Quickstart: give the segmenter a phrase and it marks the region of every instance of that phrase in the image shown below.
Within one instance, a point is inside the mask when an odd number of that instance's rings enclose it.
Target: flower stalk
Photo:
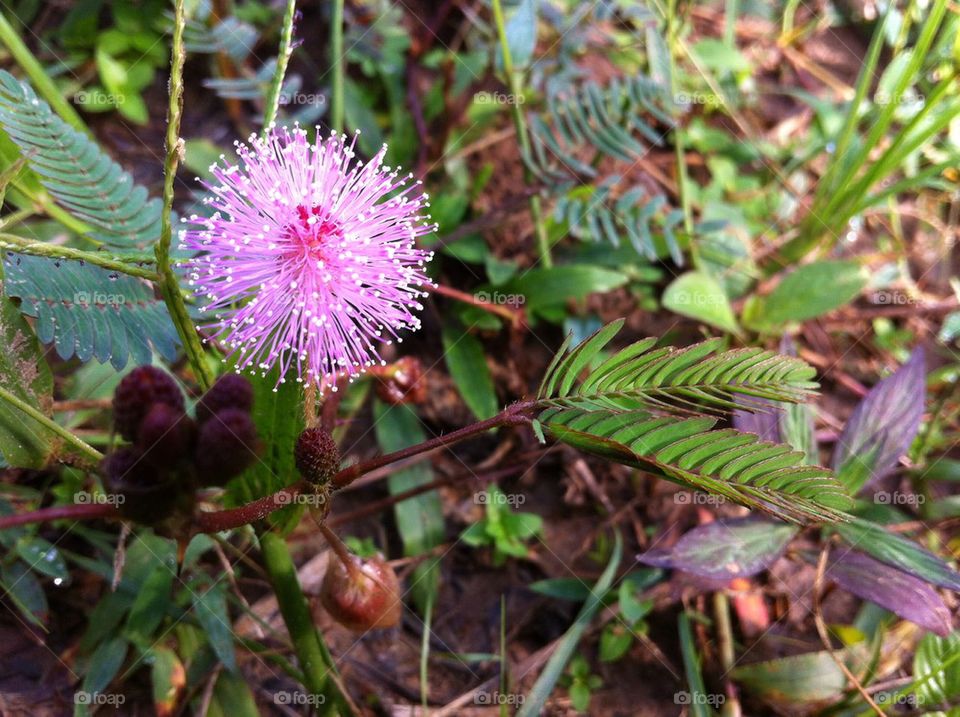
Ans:
[[[164,169],[163,207],[161,221],[161,234],[155,250],[159,278],[158,287],[183,344],[186,355],[202,389],[206,390],[213,384],[214,375],[205,360],[204,352],[197,333],[186,307],[177,277],[171,265],[170,251],[172,240],[172,212],[175,177],[183,147],[179,134],[182,113],[183,91],[183,70],[186,54],[184,44],[185,16],[184,0],[176,0],[172,45],[169,91],[168,120]]]

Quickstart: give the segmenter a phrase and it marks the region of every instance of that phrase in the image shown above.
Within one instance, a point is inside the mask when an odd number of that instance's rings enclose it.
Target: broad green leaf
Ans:
[[[136,595],[127,618],[125,634],[134,642],[145,647],[151,644],[153,635],[165,617],[172,600],[171,592],[175,573],[166,565],[158,564],[150,573],[143,582],[138,585]]]
[[[125,638],[116,637],[101,644],[90,657],[88,663],[82,686],[83,691],[90,695],[102,694],[117,675],[126,657],[129,645]]]
[[[394,504],[394,513],[404,549],[404,554],[408,556],[421,555],[444,541],[445,527],[439,495],[436,491],[430,491]],[[378,401],[374,405],[375,434],[384,453],[395,451],[421,442],[427,438],[415,412],[407,405],[388,406]],[[388,490],[394,495],[433,481],[433,472],[428,462],[423,461],[393,473],[388,477]],[[439,563],[435,560],[429,560],[421,564],[414,572],[412,582],[413,597],[421,612],[425,609],[430,593],[435,593],[439,576]]]
[[[464,401],[476,417],[482,420],[497,414],[499,406],[493,382],[480,341],[457,324],[447,322],[442,329],[442,342],[444,350],[444,358],[451,375],[459,390]]]
[[[802,266],[786,276],[768,296],[757,298],[750,308],[744,312],[743,320],[750,326],[767,330],[780,330],[787,322],[799,322],[814,318],[846,304],[856,297],[867,284],[867,275],[863,267],[855,261],[837,260],[824,260]]]
[[[11,600],[20,612],[28,621],[37,626],[43,628],[49,613],[49,607],[43,588],[35,575],[23,561],[16,561],[8,565],[0,565],[0,587],[4,596]]]
[[[749,692],[765,700],[779,704],[807,704],[835,699],[849,688],[847,677],[827,651],[820,651],[735,667],[731,676]],[[866,671],[869,663],[869,652],[861,645],[836,652],[848,668],[856,675],[862,676]]]
[[[521,0],[506,24],[506,38],[513,64],[516,69],[523,69],[531,60],[536,47],[537,31],[537,8],[540,0]]]
[[[581,300],[590,294],[606,292],[624,285],[629,280],[625,274],[598,267],[585,265],[572,265],[530,270],[511,280],[499,288],[500,292],[522,304],[527,311],[535,311],[553,306],[562,305],[571,300]]]
[[[291,379],[278,384],[278,373],[276,369],[264,376],[248,376],[254,388],[254,402],[252,415],[263,446],[258,459],[249,469],[227,485],[227,502],[232,506],[240,505],[273,493],[296,482],[300,479],[294,460],[294,446],[304,426],[303,393],[301,384]],[[301,517],[304,506],[296,503],[271,513],[269,521],[283,532],[291,531]]]
[[[68,582],[70,577],[65,560],[56,547],[48,541],[37,536],[20,538],[17,542],[15,548],[17,554],[26,562],[30,569],[48,576],[55,580],[57,585]]]
[[[250,686],[247,681],[240,676],[227,672],[221,672],[214,690],[214,695],[207,717],[260,717],[261,713],[258,707]]]
[[[723,287],[711,276],[702,272],[692,271],[684,274],[673,281],[664,292],[661,300],[664,307],[674,312],[694,319],[715,327],[735,334],[740,332],[734,313]]]
[[[51,414],[53,382],[49,367],[41,352],[36,336],[7,297],[0,295],[0,334],[4,348],[0,355],[0,387],[47,415]],[[0,401],[0,455],[10,467],[41,468],[49,462],[55,450],[55,439],[47,428],[4,401]],[[6,294],[5,282],[2,291]]]
[[[195,614],[198,621],[206,634],[210,644],[225,667],[232,672],[236,672],[237,668],[233,635],[233,631],[228,611],[225,585],[221,582],[208,587],[200,583],[194,587],[192,599]]]

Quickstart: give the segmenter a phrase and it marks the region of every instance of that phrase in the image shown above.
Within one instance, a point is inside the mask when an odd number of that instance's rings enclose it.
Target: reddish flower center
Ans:
[[[290,223],[287,228],[287,235],[290,241],[290,248],[284,257],[294,259],[324,259],[323,249],[325,244],[329,244],[330,239],[342,240],[343,234],[339,224],[324,214],[323,210],[318,206],[309,207],[300,204],[296,209],[299,221],[295,220]]]

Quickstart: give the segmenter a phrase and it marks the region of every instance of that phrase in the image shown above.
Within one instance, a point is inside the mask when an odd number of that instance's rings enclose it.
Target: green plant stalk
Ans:
[[[736,49],[736,24],[738,13],[738,0],[725,0],[725,12],[723,40],[725,45],[732,49]]]
[[[683,131],[682,127],[676,126],[673,133],[678,181],[678,188],[684,220],[684,228],[690,237],[693,233],[693,222],[691,204],[689,192],[689,181],[685,159],[685,149]],[[676,14],[676,0],[669,0],[667,11],[667,35],[670,72],[670,91],[673,96],[677,97],[675,57],[677,53],[676,43],[679,31],[679,25]],[[733,45],[732,29],[734,25],[736,16],[736,0],[727,0],[727,8],[728,14],[727,21],[731,36],[728,44]],[[695,242],[690,241],[690,250],[696,256]],[[728,17],[732,7],[733,18]]]
[[[531,144],[527,125],[520,104],[517,100],[523,93],[520,79],[513,66],[512,58],[506,36],[506,24],[500,0],[493,0],[493,10],[508,86],[514,99],[511,105],[513,120],[523,156],[531,157]],[[543,217],[540,195],[534,194],[529,199],[530,212],[535,226],[535,232],[540,260],[544,267],[549,268],[553,266],[549,239]],[[524,166],[525,181],[529,183],[532,177],[529,168]]]
[[[90,132],[84,121],[73,107],[62,95],[36,58],[22,40],[17,32],[9,23],[4,15],[0,12],[0,41],[9,51],[17,63],[25,72],[38,93],[54,110],[63,120],[76,129],[88,135]]]
[[[127,260],[95,252],[89,252],[69,247],[33,241],[14,235],[2,233],[0,237],[0,250],[9,250],[28,255],[85,262],[105,269],[156,282],[160,276],[155,272],[136,265]]]
[[[317,632],[292,559],[284,538],[269,530],[259,531],[264,563],[302,671],[304,686],[314,694],[330,697],[338,690],[336,680],[328,680],[328,675],[336,676],[336,667],[322,636]],[[263,126],[265,132],[275,120],[280,93],[292,48],[293,24],[295,13],[295,0],[288,0],[284,18],[278,60],[265,110]],[[343,69],[342,64],[343,0],[334,0],[331,34],[333,59],[334,86],[331,110],[335,129],[342,132],[343,118]],[[332,698],[324,702],[323,712],[335,714],[337,709]]]
[[[171,265],[170,250],[172,239],[172,208],[174,197],[174,183],[182,146],[179,134],[182,111],[183,79],[183,68],[185,60],[184,36],[185,22],[184,0],[176,0],[171,59],[168,117],[164,171],[163,211],[161,221],[161,234],[155,250],[159,278],[158,287],[183,343],[185,352],[202,389],[207,389],[213,382],[213,375],[204,358],[204,353],[196,330],[186,308],[177,277]]]
[[[309,607],[300,585],[296,570],[284,539],[274,532],[268,530],[260,533],[260,540],[264,564],[283,618],[292,641],[305,679],[305,686],[312,694],[328,696],[328,675],[335,669],[332,664],[315,627]]]
[[[330,125],[335,132],[342,133],[344,129],[344,98],[345,66],[343,48],[343,26],[344,0],[333,0],[332,7],[330,34],[331,62],[332,81],[331,86]]]
[[[103,458],[103,454],[48,417],[38,410],[7,390],[0,387],[0,399],[24,413],[34,420],[43,425],[49,430],[57,435],[74,448],[94,462],[99,463]]]
[[[278,54],[277,65],[266,99],[263,127],[264,134],[269,129],[276,119],[282,86],[289,60],[293,50],[292,43],[294,19],[296,10],[296,0],[288,0],[283,20],[280,49]]]

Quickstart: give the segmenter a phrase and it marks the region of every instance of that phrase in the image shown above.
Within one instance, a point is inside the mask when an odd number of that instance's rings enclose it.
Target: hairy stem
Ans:
[[[524,158],[531,157],[531,144],[528,130],[519,99],[523,92],[519,76],[515,71],[506,34],[506,25],[500,0],[493,0],[493,10],[508,86],[513,97],[511,104],[512,113],[517,135]],[[548,235],[543,218],[540,196],[536,194],[530,196],[529,203],[531,214],[535,227],[535,232],[540,260],[544,267],[549,268],[553,265]],[[525,166],[525,182],[530,183],[530,170]]]
[[[284,539],[272,531],[265,531],[259,535],[264,563],[282,615],[295,649],[305,680],[305,686],[312,694],[328,696],[328,674],[336,671],[315,628],[309,606],[301,588],[295,567]]]
[[[172,239],[172,211],[175,177],[182,149],[182,141],[179,136],[182,111],[183,87],[183,68],[185,60],[184,36],[185,20],[184,0],[176,0],[170,70],[168,119],[164,173],[163,208],[160,238],[155,249],[159,279],[158,286],[184,347],[185,353],[196,375],[197,380],[203,390],[210,387],[214,377],[204,358],[204,353],[196,330],[186,308],[176,275],[171,265],[170,250]]]
[[[0,387],[0,399],[24,413],[57,435],[83,455],[96,463],[103,459],[103,454],[48,417],[38,410],[7,390]]]
[[[331,70],[332,74],[330,112],[330,124],[332,129],[339,133],[344,131],[344,94],[345,68],[343,48],[343,26],[344,0],[333,0],[332,6],[330,34]]]
[[[36,242],[15,235],[3,233],[0,237],[0,250],[10,250],[21,254],[44,257],[78,261],[88,263],[105,269],[156,282],[160,276],[154,271],[141,267],[125,258],[112,256],[96,252],[88,251],[42,242]]]
[[[288,0],[283,20],[283,25],[281,35],[281,42],[277,60],[277,66],[266,99],[263,127],[263,132],[266,133],[274,122],[276,118],[283,83],[290,56],[293,50],[292,43],[294,19],[296,12],[296,0]]]
[[[517,402],[495,416],[485,420],[406,448],[365,461],[360,462],[338,472],[331,481],[335,488],[342,488],[363,475],[378,468],[436,448],[449,445],[500,426],[526,423],[529,419],[526,413],[535,406],[536,402]]]
[[[16,514],[0,516],[0,531],[29,524],[62,520],[71,520],[120,519],[119,513],[116,508],[110,504],[84,504],[57,506]]]

